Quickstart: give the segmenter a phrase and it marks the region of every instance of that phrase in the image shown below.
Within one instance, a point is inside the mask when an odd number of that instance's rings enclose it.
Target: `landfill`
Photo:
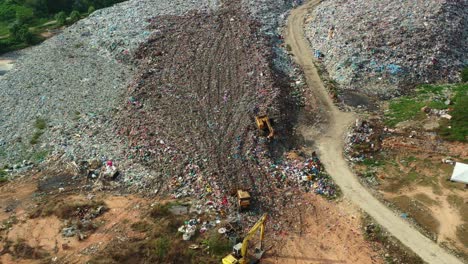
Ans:
[[[459,82],[459,74],[462,68],[468,64],[468,30],[468,0],[456,1],[439,0],[417,1],[393,0],[374,1],[360,0],[340,0],[338,1],[324,1],[314,10],[309,19],[306,34],[313,48],[312,52],[326,68],[331,77],[338,83],[341,91],[355,91],[370,95],[386,98],[401,94],[417,84],[439,82]]]
[[[305,81],[285,50],[281,34],[281,27],[289,9],[302,1],[238,1],[220,2],[216,1],[162,1],[156,6],[152,1],[129,1],[96,12],[24,54],[18,60],[14,68],[0,78],[0,93],[6,100],[0,112],[0,166],[9,165],[17,160],[31,160],[40,153],[71,162],[94,185],[93,191],[124,187],[128,191],[154,195],[170,193],[174,198],[193,197],[201,201],[193,207],[197,211],[218,214],[223,217],[237,218],[236,201],[230,192],[244,187],[253,197],[251,212],[241,214],[246,227],[255,223],[260,213],[266,211],[278,219],[285,209],[298,207],[296,201],[304,190],[332,198],[337,196],[338,189],[325,173],[318,157],[304,155],[297,160],[289,160],[284,154],[292,145],[287,138],[292,129],[292,116],[305,102]],[[269,115],[275,128],[275,138],[267,139],[255,126],[256,115]],[[213,228],[212,223],[192,222],[180,230],[187,240],[194,234],[194,226],[202,230]],[[274,220],[270,224],[278,231],[287,221]],[[39,132],[38,144],[30,144],[30,137]],[[74,235],[73,228],[65,227],[64,236]],[[45,127],[37,128],[37,119],[44,120]]]

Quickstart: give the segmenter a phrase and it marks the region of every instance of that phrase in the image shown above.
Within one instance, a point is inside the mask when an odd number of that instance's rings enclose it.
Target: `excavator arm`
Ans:
[[[249,241],[256,232],[260,229],[260,249],[262,249],[263,243],[265,226],[265,222],[267,219],[267,214],[264,214],[259,220],[251,229],[247,234],[244,239],[242,244],[241,255],[242,257],[240,261],[240,264],[242,264],[246,263],[246,255],[248,247],[248,243]]]
[[[260,228],[260,245],[259,249],[261,252],[256,256],[259,260],[264,251],[262,251],[265,227],[265,222],[267,219],[267,214],[264,214],[251,229],[247,234],[243,240],[242,244],[239,244],[234,247],[234,250],[239,250],[238,246],[240,246],[240,255],[240,259],[237,259],[239,256],[235,256],[234,253],[227,256],[222,259],[223,264],[247,264],[247,253],[249,241],[256,233]]]

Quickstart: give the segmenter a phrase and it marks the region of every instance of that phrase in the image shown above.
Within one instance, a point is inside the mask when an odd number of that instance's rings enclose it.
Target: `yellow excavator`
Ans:
[[[248,257],[247,253],[249,241],[256,232],[260,229],[260,243],[259,247],[255,249],[255,253],[253,254],[253,258],[250,263],[258,263],[263,255],[265,251],[262,249],[262,245],[264,237],[265,223],[267,219],[267,214],[264,214],[259,220],[251,229],[244,238],[242,243],[239,243],[234,246],[232,254],[230,254],[222,259],[222,264],[247,264]]]
[[[269,134],[267,136],[268,140],[269,139],[273,138],[274,134],[274,130],[270,122],[270,120],[268,116],[267,115],[263,115],[261,116],[256,116],[255,119],[258,129],[263,131],[268,129]]]

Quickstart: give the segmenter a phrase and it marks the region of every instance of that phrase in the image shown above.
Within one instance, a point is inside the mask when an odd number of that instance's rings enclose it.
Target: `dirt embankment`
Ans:
[[[170,200],[97,191],[90,189],[79,173],[61,164],[54,168],[28,173],[22,178],[0,186],[0,263],[8,264],[13,263],[144,263],[151,261],[156,263],[219,263],[221,258],[230,252],[231,248],[227,237],[218,234],[218,229],[232,227],[227,219],[219,218],[219,211],[202,209],[201,215],[197,199]],[[297,205],[284,211],[281,217],[268,219],[269,222],[280,222],[293,220],[291,228],[278,230],[274,227],[267,229],[265,245],[267,249],[264,260],[265,263],[347,263],[351,260],[355,263],[383,263],[381,247],[374,248],[365,238],[365,232],[361,228],[359,213],[347,204],[338,205],[314,194],[305,194]],[[184,222],[199,220],[211,222],[203,232],[199,223],[194,237],[188,241],[182,240],[182,233],[177,231]],[[240,228],[239,235],[243,237],[250,226],[246,225]],[[170,209],[165,204],[171,204],[175,207],[185,209],[177,212]],[[252,251],[257,238],[252,241]]]

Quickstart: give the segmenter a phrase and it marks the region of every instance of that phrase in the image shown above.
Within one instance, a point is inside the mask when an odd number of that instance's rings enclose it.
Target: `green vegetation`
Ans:
[[[44,132],[44,130],[46,127],[46,120],[41,118],[37,118],[35,122],[34,126],[36,129],[30,141],[30,144],[33,145],[37,144],[39,142],[39,138],[41,137]]]
[[[42,130],[46,128],[46,120],[41,118],[37,118],[39,119],[36,119],[35,123],[35,127],[40,130]]]
[[[400,122],[410,120],[419,120],[425,118],[425,114],[421,110],[422,107],[427,106],[432,109],[449,109],[448,114],[452,116],[451,120],[445,119],[441,119],[440,123],[439,134],[443,139],[454,141],[467,141],[468,133],[468,84],[461,83],[453,85],[422,85],[417,88],[414,94],[395,99],[390,102],[388,111],[385,115],[385,125],[393,127]],[[444,102],[448,99],[451,101],[449,105]]]
[[[169,210],[169,204],[157,204],[151,209],[150,214],[152,218],[158,218],[165,217],[171,215],[170,211]]]
[[[72,13],[71,11],[70,18],[70,22],[73,23],[74,23],[81,19],[81,16],[79,12],[75,10]]]
[[[147,232],[151,230],[151,224],[146,221],[140,221],[133,223],[131,226],[132,230],[138,232]]]
[[[412,99],[405,97],[401,97],[403,98],[396,99],[390,102],[389,111],[385,116],[386,118],[385,123],[389,126],[393,127],[397,124],[403,121],[415,119],[418,116],[425,116],[420,110],[425,104],[424,102],[419,102],[414,99]]]
[[[31,161],[36,162],[40,162],[44,161],[49,154],[49,151],[47,150],[40,150],[42,151],[33,152],[31,156]]]
[[[468,82],[468,67],[466,67],[462,70],[461,75],[461,81],[464,82]]]
[[[62,26],[66,24],[67,16],[65,13],[65,12],[62,11],[58,13],[55,16],[55,18],[57,25]]]
[[[374,158],[367,158],[363,160],[358,163],[369,167],[376,167],[384,165],[384,161],[383,160],[379,160]]]
[[[207,246],[209,252],[214,255],[221,256],[227,252],[231,251],[231,246],[228,240],[221,236],[217,233],[213,232],[208,238],[202,241],[203,245]]]
[[[468,95],[465,90],[464,96],[458,98],[458,100],[454,102],[453,111],[450,112],[452,119],[443,123],[438,133],[444,138],[448,140],[458,141],[462,141],[466,142],[468,135]],[[465,86],[468,87],[468,85]]]
[[[74,23],[82,17],[94,12],[96,8],[98,9],[110,6],[116,3],[122,2],[125,0],[76,0],[72,1],[64,0],[0,0],[0,54],[15,50],[24,48],[41,42],[45,39],[40,35],[44,30],[56,28],[65,25]],[[46,25],[47,22],[53,22]]]
[[[1,169],[0,170],[0,184],[8,181],[8,177],[7,179],[8,174],[5,170]]]

